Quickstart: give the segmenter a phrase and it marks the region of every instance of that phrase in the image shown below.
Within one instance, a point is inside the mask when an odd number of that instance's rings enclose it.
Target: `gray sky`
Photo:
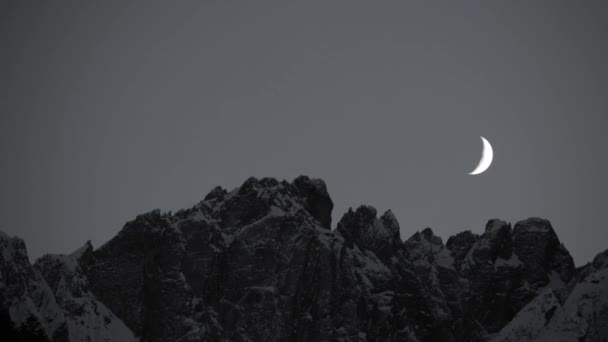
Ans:
[[[579,266],[608,247],[607,203],[608,145],[608,12],[601,2],[515,2],[430,5],[426,2],[322,2],[297,5],[291,2],[180,2],[180,7],[80,2],[64,2],[3,2],[0,13],[0,229],[25,238],[32,258],[47,252],[71,252],[90,238],[96,247],[112,237],[127,220],[152,209],[174,210],[195,205],[213,186],[238,187],[248,176],[268,176],[290,180],[301,174],[325,179],[335,204],[333,226],[350,205],[372,204],[380,211],[392,208],[400,222],[404,239],[428,225],[444,238],[466,229],[481,233],[487,220],[496,217],[512,222],[532,216],[548,217]],[[481,134],[493,144],[496,160],[483,175],[469,177],[481,154]]]

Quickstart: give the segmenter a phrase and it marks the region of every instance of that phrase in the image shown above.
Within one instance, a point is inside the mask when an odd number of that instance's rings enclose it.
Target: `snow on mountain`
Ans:
[[[96,250],[89,243],[69,255],[46,255],[30,266],[23,241],[0,234],[0,296],[2,306],[16,326],[38,328],[52,341],[295,341],[589,341],[603,341],[606,337],[606,315],[608,251],[598,256],[593,263],[577,270],[570,256],[547,220],[532,218],[518,222],[514,226],[498,219],[489,220],[482,235],[466,231],[449,238],[445,244],[429,227],[402,241],[399,224],[390,210],[379,216],[375,208],[365,204],[344,214],[334,231],[330,230],[333,204],[324,181],[301,176],[290,182],[267,178],[250,178],[231,192],[217,186],[196,205],[172,214],[154,210],[130,220],[116,236]]]
[[[121,320],[116,317],[103,303],[99,302],[89,290],[88,279],[83,275],[76,258],[83,255],[90,246],[86,245],[82,249],[70,255],[46,255],[38,259],[34,265],[43,275],[54,292],[55,298],[65,317],[70,342],[86,342],[133,341],[137,340],[134,335]]]
[[[65,319],[63,311],[59,308],[52,291],[39,271],[31,266],[23,240],[16,237],[11,237],[0,231],[0,310],[3,314],[8,316],[15,329],[24,328],[41,331],[43,336],[50,340],[59,341],[67,341]]]
[[[76,342],[137,341],[132,332],[102,303],[97,300],[88,290],[88,281],[81,271],[76,259],[66,255],[47,255],[39,259],[34,266],[30,264],[23,241],[18,238],[12,238],[3,233],[0,236],[1,259],[0,264],[0,296],[2,300],[0,309],[8,311],[11,323],[15,330],[21,330],[27,325],[27,329],[44,331],[44,335],[48,340]],[[34,337],[21,336],[23,341]]]
[[[500,332],[496,337],[492,339],[492,342],[530,342],[537,341],[540,333],[550,320],[554,314],[556,310],[560,309],[561,305],[551,289],[547,288],[521,310],[517,314]]]
[[[524,307],[516,316],[491,342],[499,342],[531,341],[546,342],[595,341],[606,341],[608,337],[608,266],[608,250],[596,257],[592,263],[580,269],[577,277],[570,282],[565,298],[565,302],[561,303],[549,285],[533,300]]]
[[[536,340],[543,342],[554,341],[558,342],[577,341],[608,341],[608,269],[604,260],[608,253],[604,253],[597,256],[592,264],[586,271],[581,280],[577,281],[562,307],[557,309],[553,317]]]

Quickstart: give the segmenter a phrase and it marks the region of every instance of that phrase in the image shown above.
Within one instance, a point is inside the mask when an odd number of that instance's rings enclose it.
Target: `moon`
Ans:
[[[475,175],[480,174],[487,170],[490,166],[492,162],[493,158],[493,150],[491,145],[488,140],[487,141],[482,135],[481,137],[483,145],[482,155],[478,165],[469,175]]]

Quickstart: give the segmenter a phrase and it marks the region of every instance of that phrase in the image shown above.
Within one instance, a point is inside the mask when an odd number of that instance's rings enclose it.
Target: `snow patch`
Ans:
[[[454,259],[452,255],[451,251],[444,247],[435,255],[435,261],[437,265],[447,269],[455,270],[454,263]]]
[[[512,253],[509,259],[497,258],[494,263],[494,269],[497,270],[502,267],[505,268],[514,268],[521,267],[524,265],[523,264],[517,255],[518,254]]]
[[[551,289],[547,289],[542,292],[521,310],[516,315],[500,332],[491,342],[528,342],[537,341],[538,336],[547,323],[551,316],[560,306],[559,302]]]

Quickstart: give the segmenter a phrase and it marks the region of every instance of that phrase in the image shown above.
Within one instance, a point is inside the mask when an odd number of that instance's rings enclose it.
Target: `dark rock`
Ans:
[[[16,333],[21,340],[27,341],[31,340],[42,341],[46,340],[57,341],[69,341],[66,332],[66,321],[63,313],[57,304],[56,299],[50,287],[39,271],[30,264],[25,244],[20,238],[11,237],[0,231],[0,313],[8,314],[10,322],[3,323],[6,329],[0,336],[8,336]]]
[[[554,271],[563,283],[567,283],[573,278],[575,271],[573,259],[565,248],[560,242],[549,221],[538,218],[531,218],[518,222],[515,226],[513,234],[513,242],[515,251],[525,266],[526,277],[531,284],[538,283],[545,286],[550,280],[550,276]]]
[[[548,221],[534,218],[518,222],[513,229],[509,223],[497,219],[489,220],[481,236],[468,231],[450,237],[446,243],[428,227],[402,242],[399,223],[390,210],[380,216],[372,206],[361,206],[345,213],[334,232],[330,230],[333,204],[323,181],[300,176],[291,183],[270,178],[248,178],[241,186],[229,192],[217,186],[196,206],[170,214],[157,210],[135,217],[112,239],[96,250],[89,242],[70,255],[47,255],[30,265],[22,240],[0,236],[0,314],[7,334],[16,334],[29,318],[7,316],[17,308],[31,315],[29,331],[42,332],[53,341],[96,340],[91,336],[104,336],[108,341],[116,324],[145,341],[396,341],[514,341],[525,335],[528,341],[553,341],[560,332],[572,340],[598,341],[608,336],[606,329],[608,306],[603,304],[608,282],[608,252],[598,255],[592,263],[576,270],[571,258]],[[76,329],[86,317],[88,328]],[[23,309],[28,302],[39,303],[34,308]],[[539,322],[540,326],[528,327],[528,322]]]
[[[300,176],[293,180],[293,184],[305,199],[306,208],[310,215],[319,221],[319,222],[323,228],[330,229],[332,220],[331,215],[334,205],[327,191],[325,183],[319,179],[311,179],[306,176]]]
[[[472,232],[468,230],[463,232],[459,233],[454,236],[450,237],[446,243],[446,247],[451,251],[453,256],[455,260],[455,266],[457,270],[460,270],[463,262],[466,256],[478,238],[478,235],[472,233]]]
[[[596,270],[600,270],[606,268],[608,268],[608,250],[605,251],[597,255],[593,260],[592,265]]]
[[[204,201],[220,201],[224,200],[226,194],[226,190],[219,186],[217,186],[205,196]]]

